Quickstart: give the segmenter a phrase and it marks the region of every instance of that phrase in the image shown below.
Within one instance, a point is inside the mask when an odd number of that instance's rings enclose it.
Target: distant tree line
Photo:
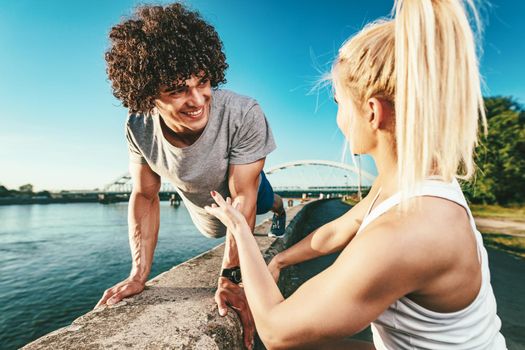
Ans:
[[[509,205],[525,203],[525,111],[521,105],[509,97],[487,97],[485,101],[488,129],[488,135],[480,135],[480,143],[476,149],[475,159],[478,169],[473,180],[462,185],[468,200],[475,203]]]
[[[35,196],[40,197],[51,197],[51,195],[49,191],[45,191],[33,192],[33,185],[29,184],[25,184],[25,185],[20,186],[18,190],[10,190],[8,189],[4,186],[0,185],[0,198],[5,197],[31,197]]]

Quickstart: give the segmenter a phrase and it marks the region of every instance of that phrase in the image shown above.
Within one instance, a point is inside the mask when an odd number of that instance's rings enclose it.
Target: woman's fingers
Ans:
[[[204,209],[209,213],[215,216],[219,216],[220,211],[219,207],[218,207],[214,204],[211,206],[205,206]]]
[[[226,227],[231,228],[232,228],[233,222],[232,224],[232,220],[223,208],[218,207],[212,208],[210,206],[206,206],[204,209],[210,214],[214,216],[222,222]]]
[[[228,196],[225,200],[221,194],[215,191],[211,191],[210,193],[216,204],[211,204],[211,206],[207,206],[204,208],[205,210],[219,218],[223,215],[225,215],[231,219],[235,215],[235,211],[239,209],[240,205],[239,199],[237,197],[232,204],[232,199]]]
[[[233,208],[238,209],[236,210],[240,210],[240,208],[241,206],[239,197],[237,197],[233,202],[232,204]]]
[[[234,201],[228,196],[225,200],[217,191],[211,191],[211,195],[214,200],[217,204],[212,204],[204,207],[206,212],[214,216],[222,222],[228,229],[233,230],[237,230],[246,226],[246,220],[240,210],[241,205],[241,201],[237,197]]]
[[[232,200],[229,196],[225,199],[223,198],[221,194],[215,191],[211,191],[212,198],[214,199],[217,204],[221,207],[227,207],[232,205]],[[212,206],[214,205],[213,203]]]
[[[230,197],[227,197],[225,201],[221,194],[215,191],[210,191],[211,195],[214,200],[217,204],[214,203],[209,206],[205,206],[204,209],[209,213],[213,215],[222,221],[226,226],[231,225],[231,205],[232,201]]]
[[[220,220],[226,225],[227,223],[225,222],[228,217],[228,216],[224,207],[219,206],[216,204],[211,204],[211,206],[206,206],[204,207],[205,211],[212,215],[216,217]]]
[[[211,191],[211,195],[212,197],[219,206],[223,206],[223,205],[227,204],[225,200],[224,199],[221,194],[215,191]]]

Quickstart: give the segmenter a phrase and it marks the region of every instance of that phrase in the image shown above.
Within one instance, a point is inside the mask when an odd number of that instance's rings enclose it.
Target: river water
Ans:
[[[96,203],[80,203],[74,204],[26,205],[0,206],[0,349],[16,349],[45,334],[70,323],[76,318],[93,308],[105,289],[127,277],[131,264],[127,233],[127,203],[104,205]],[[161,202],[161,220],[159,236],[154,262],[150,278],[221,243],[224,239],[209,239],[201,235],[193,225],[185,207],[173,208],[166,202]],[[271,215],[257,216],[258,223]]]

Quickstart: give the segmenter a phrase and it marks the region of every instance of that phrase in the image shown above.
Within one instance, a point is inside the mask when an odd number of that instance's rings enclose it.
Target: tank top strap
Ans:
[[[381,194],[382,188],[380,188],[374,197],[371,204],[370,205],[366,213],[365,217],[369,215],[380,194]]]
[[[397,193],[390,197],[389,197],[380,203],[372,210],[372,208],[379,196],[381,191],[379,190],[371,204],[367,214],[364,218],[357,233],[358,234],[369,224],[383,214],[392,208],[400,203],[401,196],[400,193]]]
[[[429,178],[422,183],[415,191],[408,196],[409,198],[423,196],[432,196],[446,199],[456,203],[464,208],[468,215],[471,226],[477,242],[478,250],[478,256],[481,262],[480,249],[480,245],[483,246],[481,235],[476,234],[477,230],[473,216],[469,208],[460,186],[456,179],[450,182],[445,182],[436,178]],[[366,215],[357,233],[358,235],[368,225],[373,221],[400,203],[401,199],[401,193],[399,192],[384,200]],[[378,196],[377,194],[371,206],[372,207]]]

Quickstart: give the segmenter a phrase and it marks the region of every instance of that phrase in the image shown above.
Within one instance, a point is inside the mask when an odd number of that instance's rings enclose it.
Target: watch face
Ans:
[[[233,282],[238,284],[239,283],[242,281],[241,274],[240,270],[234,270],[231,275],[231,279]]]
[[[234,283],[238,284],[242,281],[241,272],[239,267],[234,267],[236,268],[227,268],[222,271],[221,276],[227,278]]]

